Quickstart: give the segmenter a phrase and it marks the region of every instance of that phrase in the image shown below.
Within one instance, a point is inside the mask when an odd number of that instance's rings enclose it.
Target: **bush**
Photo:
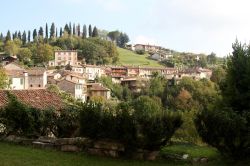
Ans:
[[[114,112],[105,109],[101,104],[89,103],[85,104],[82,108],[80,115],[80,132],[81,136],[89,137],[95,139],[114,139],[120,141],[125,144],[126,151],[130,151],[136,148],[140,148],[152,150],[158,150],[161,146],[166,144],[174,133],[177,128],[182,124],[181,116],[172,112],[163,111],[160,106],[158,102],[153,103],[154,99],[143,96],[136,100],[134,104],[128,103],[120,103]]]
[[[146,53],[145,50],[136,50],[135,52],[140,55],[144,55]]]
[[[213,111],[207,110],[199,113],[196,118],[195,122],[197,130],[204,141],[212,146],[217,148],[221,153],[228,155],[234,158],[242,158],[250,156],[250,137],[249,133],[250,129],[250,113],[246,112],[242,115],[238,114],[231,110],[227,110]]]
[[[10,100],[8,104],[5,108],[0,110],[1,123],[5,126],[5,130],[4,133],[8,135],[14,134],[17,135],[24,135],[28,136],[29,135],[33,135],[35,132],[34,126],[34,122],[35,118],[31,117],[31,113],[32,114],[34,110],[33,109],[29,109],[28,107],[17,100],[16,97],[11,94],[8,94],[9,100]]]
[[[72,106],[68,106],[70,107],[60,110],[60,113],[58,117],[57,115],[55,126],[56,124],[56,136],[62,138],[67,138],[76,136],[79,128],[79,108]]]

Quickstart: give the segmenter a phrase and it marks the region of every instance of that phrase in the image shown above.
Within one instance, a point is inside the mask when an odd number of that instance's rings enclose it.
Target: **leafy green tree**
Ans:
[[[207,58],[208,64],[212,64],[212,65],[216,64],[217,59],[216,54],[212,52],[211,54],[207,56]]]
[[[19,60],[19,61],[26,62],[24,61],[29,61],[32,55],[32,53],[30,49],[28,48],[20,48],[18,52],[17,56]]]
[[[5,45],[4,49],[6,53],[12,56],[16,55],[17,54],[20,47],[22,43],[19,39],[14,39],[16,40],[11,40],[7,41],[7,43]]]
[[[116,41],[120,34],[120,32],[116,30],[117,31],[112,31],[108,33],[108,37],[114,42]]]
[[[125,33],[119,33],[121,34],[117,37],[116,41],[117,39],[117,45],[122,48],[125,48],[126,43],[130,42],[129,41],[129,38],[127,34]]]
[[[87,36],[87,28],[85,24],[83,27],[82,37],[84,40]]]
[[[7,81],[8,79],[8,78],[3,68],[1,66],[0,69],[0,89],[5,89],[8,85]]]
[[[215,68],[214,67],[212,74],[211,79],[210,77],[211,81],[212,81],[218,84],[219,85],[221,85],[222,82],[225,82],[226,72],[226,71],[223,67],[219,66]]]
[[[26,32],[24,31],[22,35],[22,45],[25,45],[27,41],[27,37],[26,39],[27,35],[26,37]]]
[[[37,63],[47,63],[48,61],[53,59],[53,47],[48,44],[38,44],[37,49],[36,47],[35,54],[33,56],[34,62]]]
[[[98,33],[98,28],[97,30],[96,25],[93,30],[92,37],[98,37],[99,36]]]
[[[92,27],[90,23],[88,30],[89,36],[90,37],[92,37]]]
[[[250,124],[250,106],[249,102],[250,98],[249,91],[250,87],[249,83],[250,77],[250,47],[244,44],[242,44],[237,41],[233,45],[233,51],[228,60],[226,72],[225,83],[224,88],[221,89],[222,91],[223,100],[212,106],[214,107],[207,108],[198,114],[195,120],[196,127],[200,135],[205,142],[217,148],[221,152],[225,154],[229,155],[234,158],[246,158],[250,156],[250,140],[249,135],[250,127],[249,122]]]

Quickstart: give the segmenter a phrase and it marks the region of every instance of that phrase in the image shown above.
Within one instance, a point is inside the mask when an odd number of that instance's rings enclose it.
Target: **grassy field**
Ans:
[[[148,54],[144,55],[139,55],[131,51],[124,49],[118,47],[117,50],[118,48],[119,55],[119,59],[120,65],[138,65],[143,66],[158,67],[162,67],[162,65],[160,65],[157,61],[153,60],[147,58]]]
[[[159,161],[154,162],[142,161],[130,160],[114,159],[91,156],[81,153],[68,153],[60,152],[52,150],[47,150],[35,149],[30,147],[26,147],[4,143],[0,143],[0,165],[3,166],[169,166],[180,165],[184,166],[189,164],[181,162],[171,161],[173,162]]]
[[[149,161],[128,160],[122,159],[115,159],[99,157],[87,155],[83,153],[69,153],[61,152],[53,150],[37,149],[30,147],[28,147],[0,142],[0,166],[62,166],[179,166],[200,165],[198,164],[193,164],[188,161],[175,161],[171,160]],[[234,165],[236,166],[247,165],[250,163],[246,161],[236,162],[230,162],[227,160],[223,160],[215,149],[207,147],[200,147],[180,145],[174,145],[164,148],[161,153],[177,153],[181,154],[186,153],[193,157],[208,157],[213,159],[207,163],[202,164],[202,166],[221,166]]]

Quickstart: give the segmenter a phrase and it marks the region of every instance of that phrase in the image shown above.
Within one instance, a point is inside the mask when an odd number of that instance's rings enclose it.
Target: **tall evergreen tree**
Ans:
[[[63,33],[62,28],[60,28],[60,29],[60,33],[59,34],[61,38]]]
[[[69,24],[69,35],[72,35],[72,30],[71,21]]]
[[[66,33],[70,34],[70,29],[67,23],[64,28],[64,32],[68,32]]]
[[[28,34],[28,41],[30,44],[31,38],[31,33],[29,29]]]
[[[44,33],[42,32],[44,32],[42,27],[40,27],[38,34],[39,36],[43,37],[44,35]]]
[[[45,33],[45,37],[47,41],[48,38],[48,24],[46,22]]]
[[[37,37],[37,30],[35,28],[33,31],[33,41],[35,41]]]
[[[2,33],[0,33],[0,41],[3,41],[4,38]]]
[[[18,37],[18,33],[19,32],[15,31],[13,40],[17,38]]]
[[[25,30],[22,35],[22,44],[25,45],[27,41],[26,34]]]
[[[87,28],[85,24],[83,27],[82,37],[83,39],[87,38]]]
[[[89,37],[92,37],[92,27],[90,23],[88,30],[89,32]]]
[[[9,30],[8,30],[5,40],[6,43],[7,41],[11,40],[11,34]]]
[[[18,39],[20,39],[21,41],[22,37],[20,30],[18,33]]]
[[[15,38],[15,34],[13,32],[12,37],[13,41]]]
[[[98,28],[97,30],[96,25],[93,30],[92,37],[98,37]]]
[[[74,23],[73,26],[73,35],[76,35],[76,28]]]
[[[56,36],[55,33],[55,24],[53,23],[51,24],[50,33],[50,38],[52,38]]]
[[[77,35],[79,38],[81,34],[80,25],[79,23],[77,26]]]
[[[56,27],[56,39],[58,36],[58,29]]]

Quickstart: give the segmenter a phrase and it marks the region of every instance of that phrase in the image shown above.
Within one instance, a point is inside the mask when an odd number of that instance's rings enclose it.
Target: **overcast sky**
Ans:
[[[232,51],[231,46],[237,37],[238,41],[249,43],[250,39],[250,0],[6,0],[1,3],[1,22],[0,31],[6,33],[9,28],[11,31],[20,30],[32,30],[41,26],[45,26],[46,21],[50,25],[53,21],[58,26],[62,26],[69,21],[82,24],[90,24],[95,25],[99,28],[105,29],[110,31],[118,29],[127,33],[130,37],[132,43],[142,43],[159,45],[179,51],[202,53],[208,53],[214,52],[219,56],[226,56]]]

